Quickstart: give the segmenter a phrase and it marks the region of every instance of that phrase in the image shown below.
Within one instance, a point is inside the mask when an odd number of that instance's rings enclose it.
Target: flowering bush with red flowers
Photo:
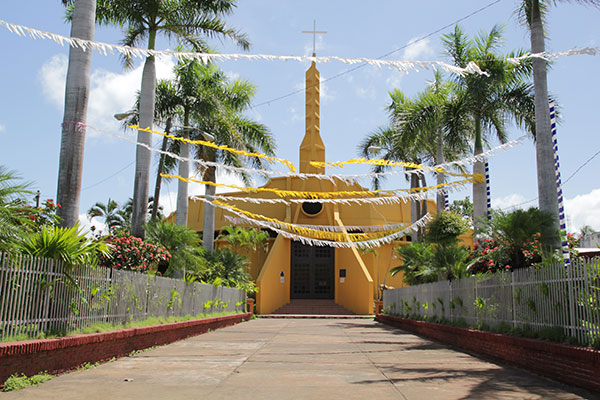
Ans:
[[[519,246],[514,246],[506,240],[502,241],[499,237],[493,236],[489,239],[479,239],[475,241],[473,250],[470,257],[472,261],[470,269],[471,273],[483,273],[490,272],[507,271],[520,268],[525,268],[538,265],[542,260],[543,254],[542,250],[541,233],[535,233],[527,240]]]
[[[22,212],[29,220],[27,226],[31,229],[29,230],[38,231],[43,226],[58,226],[61,219],[57,214],[57,209],[61,208],[60,204],[56,203],[51,199],[46,199],[39,207],[35,207],[27,205],[23,208]]]
[[[109,255],[100,257],[100,265],[110,268],[120,269],[144,272],[151,270],[157,270],[159,266],[169,262],[171,255],[164,246],[156,245],[146,242],[139,238],[131,235],[125,232],[116,232],[102,239],[112,248]]]

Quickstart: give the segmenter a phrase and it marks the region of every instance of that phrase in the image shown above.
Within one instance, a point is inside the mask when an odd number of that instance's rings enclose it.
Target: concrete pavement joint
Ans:
[[[218,388],[224,384],[222,383],[226,381],[235,373],[239,373],[239,368],[246,364],[250,358],[251,358],[256,354],[265,346],[269,343],[273,341],[273,340],[283,329],[289,325],[289,321],[285,326],[280,327],[277,332],[273,333],[269,339],[265,341],[252,352],[248,357],[244,359],[241,364],[236,367],[225,377],[215,387],[212,391],[209,392],[208,397],[214,393]]]
[[[348,339],[370,363],[374,367],[392,386],[402,397],[403,399],[408,400],[408,399],[401,390],[397,386],[391,378],[381,369],[377,366],[373,360],[369,357],[367,353],[362,350],[360,346],[356,343],[343,327],[341,327],[342,331],[346,335]]]

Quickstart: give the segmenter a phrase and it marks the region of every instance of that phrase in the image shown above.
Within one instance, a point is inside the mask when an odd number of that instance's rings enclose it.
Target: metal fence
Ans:
[[[485,324],[493,328],[503,324],[516,328],[529,328],[537,330],[548,328],[562,327],[566,335],[576,338],[579,343],[590,344],[600,342],[600,259],[575,259],[568,270],[561,264],[543,266],[538,268],[522,269],[511,272],[474,276],[452,281],[442,281],[385,291],[383,296],[384,310],[389,313],[409,317],[433,317],[444,318],[453,322],[463,321],[470,325]]]
[[[25,334],[33,338],[42,332],[60,332],[75,330],[99,323],[119,324],[154,317],[183,316],[223,312],[244,311],[246,295],[242,290],[197,283],[187,284],[182,280],[153,276],[136,272],[83,266],[70,267],[53,260],[28,257],[11,257],[0,253],[0,339]]]

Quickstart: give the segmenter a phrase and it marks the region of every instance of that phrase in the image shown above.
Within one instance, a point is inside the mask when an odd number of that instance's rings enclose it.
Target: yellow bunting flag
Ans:
[[[268,192],[276,194],[281,197],[294,197],[312,199],[324,199],[350,197],[350,196],[359,197],[367,197],[380,195],[397,196],[398,192],[412,193],[421,193],[440,188],[483,182],[484,177],[480,174],[474,174],[461,181],[451,182],[431,186],[408,189],[381,190],[363,191],[344,191],[322,192],[297,191],[260,187],[258,188],[244,187],[228,184],[224,184],[207,181],[203,181],[190,178],[185,178],[177,175],[165,174],[161,174],[162,177],[169,178],[175,178],[187,182],[193,182],[218,187],[224,187],[231,188],[250,193]]]
[[[299,234],[305,237],[313,238],[321,240],[328,240],[340,242],[346,240],[347,236],[354,242],[377,239],[405,230],[410,224],[398,229],[369,233],[358,233],[346,235],[342,233],[326,231],[309,228],[294,224],[289,223],[273,218],[243,210],[229,204],[217,200],[213,200],[212,203],[252,218],[274,223],[294,233]]]
[[[248,157],[255,157],[262,158],[272,163],[279,162],[287,166],[290,171],[296,172],[296,169],[292,163],[293,162],[287,160],[269,156],[263,153],[248,152],[244,150],[234,149],[224,145],[218,145],[215,143],[202,140],[193,140],[184,138],[145,128],[141,128],[137,125],[130,125],[128,128],[164,136],[173,140],[200,145],[226,151],[232,153],[242,155]]]

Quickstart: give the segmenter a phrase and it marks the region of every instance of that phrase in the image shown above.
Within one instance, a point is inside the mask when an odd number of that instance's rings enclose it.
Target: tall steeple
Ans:
[[[320,136],[320,74],[316,67],[316,63],[313,61],[310,68],[306,71],[306,111],[305,134],[304,138],[300,146],[300,173],[317,173],[322,174],[325,172],[324,167],[315,167],[310,165],[310,161],[325,161],[325,148],[322,140]]]

